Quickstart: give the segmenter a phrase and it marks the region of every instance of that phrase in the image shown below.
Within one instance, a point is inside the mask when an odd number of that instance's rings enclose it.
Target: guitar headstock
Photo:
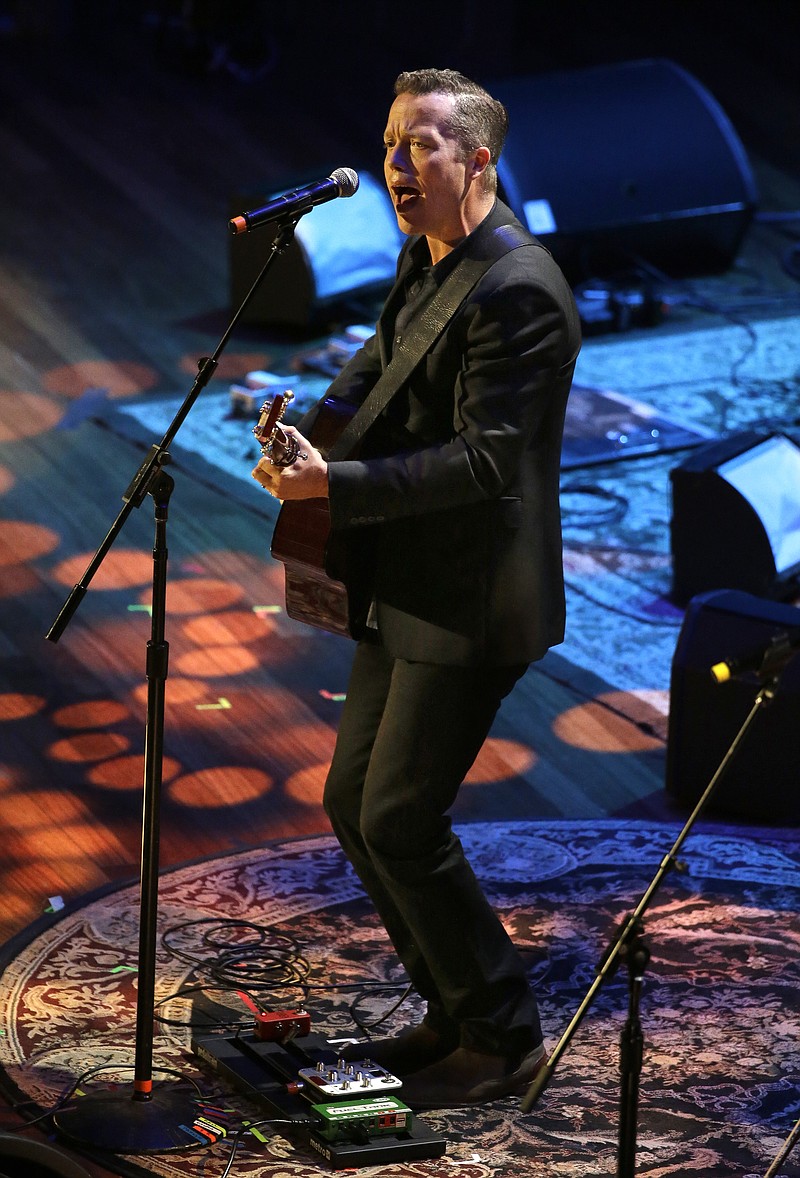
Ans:
[[[304,451],[301,454],[297,440],[282,429],[280,423],[288,404],[293,400],[294,394],[288,390],[263,404],[257,425],[253,427],[253,432],[261,446],[262,453],[275,467],[290,467],[299,457],[306,461],[308,456]]]
[[[271,400],[265,401],[261,408],[258,420],[252,431],[264,454],[269,457],[272,453],[272,447],[276,441],[280,444],[284,444],[286,437],[280,425],[288,406],[293,399],[294,395],[291,391],[287,390],[280,394],[276,394]]]

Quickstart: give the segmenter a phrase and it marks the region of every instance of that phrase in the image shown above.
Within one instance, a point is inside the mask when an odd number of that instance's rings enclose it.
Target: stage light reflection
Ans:
[[[194,704],[205,699],[208,695],[208,686],[203,680],[183,678],[170,674],[167,680],[165,690],[165,707]],[[132,697],[135,702],[143,707],[147,705],[148,691],[148,684],[145,682],[136,687],[132,693]]]
[[[15,775],[8,766],[0,764],[0,793],[10,792],[17,788],[18,784],[15,778]]]
[[[93,766],[86,773],[86,780],[96,787],[117,791],[130,791],[142,789],[144,781],[144,756],[130,755],[109,760]],[[165,783],[177,776],[181,772],[182,764],[173,758],[164,756],[162,760],[162,779]]]
[[[100,699],[68,705],[55,711],[52,717],[55,726],[66,728],[95,728],[106,727],[128,718],[130,713],[124,705],[116,701],[104,699]]]
[[[32,830],[20,839],[20,843],[29,855],[35,854],[44,859],[52,858],[60,863],[70,861],[81,863],[88,859],[92,862],[126,861],[129,856],[112,832],[98,824],[94,819],[84,822],[73,822]],[[90,868],[83,874],[87,883],[106,882],[103,874],[98,867],[94,872]],[[60,882],[58,886],[63,895],[64,885]]]
[[[269,617],[249,610],[230,610],[223,613],[204,615],[189,620],[182,625],[183,634],[190,641],[202,647],[236,645],[260,641],[275,628]]]
[[[0,442],[8,442],[35,436],[46,432],[55,427],[64,415],[62,406],[46,397],[34,393],[11,391],[1,391],[0,396]],[[0,488],[4,490],[8,487],[3,487],[0,480]]]
[[[10,565],[3,567],[0,560],[0,598],[10,598],[24,596],[33,592],[38,591],[41,587],[41,581],[32,565]]]
[[[5,925],[9,930],[9,938],[16,931],[35,921],[42,913],[42,908],[38,906],[31,896],[22,893],[9,890],[7,886],[3,888],[3,918]]]
[[[634,698],[627,692],[610,692],[599,696],[594,700],[567,710],[554,720],[553,730],[557,737],[569,746],[589,751],[608,753],[640,753],[663,748],[663,740],[642,728],[642,701],[633,707]],[[628,715],[637,715],[638,722],[628,719]],[[654,721],[657,717],[657,713],[652,716]]]
[[[472,767],[465,778],[465,784],[485,784],[502,781],[522,774],[529,770],[536,762],[536,755],[528,746],[509,740],[490,737],[485,743]]]
[[[129,361],[89,360],[73,364],[58,366],[45,373],[43,383],[47,391],[71,398],[78,398],[90,389],[105,389],[111,398],[129,397],[154,387],[159,379],[157,372],[149,366]]]
[[[81,657],[86,658],[88,650],[117,681],[124,678],[127,683],[133,675],[138,680],[144,681],[146,672],[146,646],[150,631],[150,619],[145,615],[135,615],[136,621],[128,617],[123,620],[106,620],[98,622],[94,617],[90,617],[90,610],[86,609],[82,627],[72,626],[62,641]]]
[[[282,605],[284,600],[284,572],[283,565],[269,556],[269,539],[265,526],[264,531],[264,551],[262,557],[246,551],[220,549],[208,550],[202,554],[203,565],[209,573],[223,573],[234,566],[239,575],[253,580],[260,588],[259,603],[264,604],[274,603]]]
[[[234,646],[214,646],[204,650],[194,650],[183,653],[173,659],[174,666],[183,675],[212,678],[230,675],[240,675],[257,668],[259,664],[258,656],[246,647],[238,645]]]
[[[286,780],[283,791],[287,798],[304,805],[321,805],[324,785],[326,779],[329,762],[313,764],[293,774]]]
[[[0,495],[4,494],[10,490],[16,482],[16,478],[13,472],[6,466],[0,465]],[[3,425],[0,425],[1,430]]]
[[[213,578],[204,578],[182,579],[178,578],[168,582],[166,607],[168,613],[189,615],[194,614],[205,614],[211,611],[227,609],[241,601],[244,596],[243,588],[232,581]],[[142,602],[150,599],[142,597]]]
[[[169,798],[180,805],[202,808],[221,808],[250,802],[269,793],[273,787],[273,780],[270,775],[259,769],[234,766],[227,767],[221,766],[191,773],[180,777],[169,785]]]
[[[91,816],[84,802],[73,793],[54,789],[52,790],[32,790],[26,793],[19,792],[14,802],[13,823],[15,831],[37,831],[50,828],[61,829],[70,822],[87,820]]]
[[[61,543],[57,533],[51,529],[37,524],[17,520],[11,521],[0,521],[0,566],[11,566],[34,560],[53,551]]]
[[[56,761],[78,763],[100,761],[127,752],[131,742],[124,735],[115,733],[82,733],[54,742],[45,751],[47,756]]]
[[[0,694],[0,721],[15,721],[32,716],[42,711],[46,705],[45,699],[39,696],[28,694],[9,692]]]
[[[117,547],[108,553],[90,583],[90,588],[100,590],[116,590],[126,588],[137,588],[142,585],[153,582],[153,562],[152,555],[142,551]],[[69,558],[56,565],[50,574],[59,584],[71,587],[79,582],[95,552],[87,552]]]
[[[214,373],[214,379],[239,381],[243,381],[248,372],[268,370],[273,359],[270,353],[264,352],[242,353],[225,351],[220,357]],[[197,374],[199,356],[195,354],[186,354],[181,358],[180,367],[182,371],[193,376]],[[287,377],[287,384],[291,386],[291,379]],[[254,389],[254,396],[258,397],[258,392]]]

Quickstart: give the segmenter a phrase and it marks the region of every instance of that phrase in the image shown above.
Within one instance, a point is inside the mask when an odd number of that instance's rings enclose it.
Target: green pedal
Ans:
[[[321,1123],[314,1128],[317,1135],[331,1141],[372,1138],[403,1133],[409,1128],[412,1120],[411,1109],[392,1095],[379,1095],[371,1098],[348,1101],[339,1100],[334,1103],[318,1103],[311,1106],[321,1119]]]

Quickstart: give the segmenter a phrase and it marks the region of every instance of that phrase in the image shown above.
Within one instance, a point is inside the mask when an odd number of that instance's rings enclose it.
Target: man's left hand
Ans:
[[[328,498],[327,464],[321,453],[292,426],[284,426],[282,431],[298,445],[300,455],[291,466],[276,466],[268,457],[262,457],[252,472],[252,476],[271,494],[280,500],[295,500],[311,498]]]

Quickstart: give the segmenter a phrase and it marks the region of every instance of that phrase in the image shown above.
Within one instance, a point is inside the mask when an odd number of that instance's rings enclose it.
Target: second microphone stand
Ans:
[[[650,884],[634,910],[621,923],[603,958],[597,974],[574,1016],[547,1061],[531,1084],[521,1103],[523,1113],[530,1111],[550,1081],[554,1071],[601,987],[623,961],[627,964],[629,981],[628,1015],[620,1040],[620,1063],[621,1083],[617,1178],[633,1178],[635,1170],[639,1081],[643,1056],[643,1040],[639,1012],[639,1004],[645,972],[651,953],[643,939],[645,914],[665,877],[672,869],[685,869],[677,856],[760,711],[772,700],[778,687],[781,672],[797,651],[786,635],[774,641],[766,652],[757,676],[761,684],[750,710],[719,765],[669,851],[664,855]]]

